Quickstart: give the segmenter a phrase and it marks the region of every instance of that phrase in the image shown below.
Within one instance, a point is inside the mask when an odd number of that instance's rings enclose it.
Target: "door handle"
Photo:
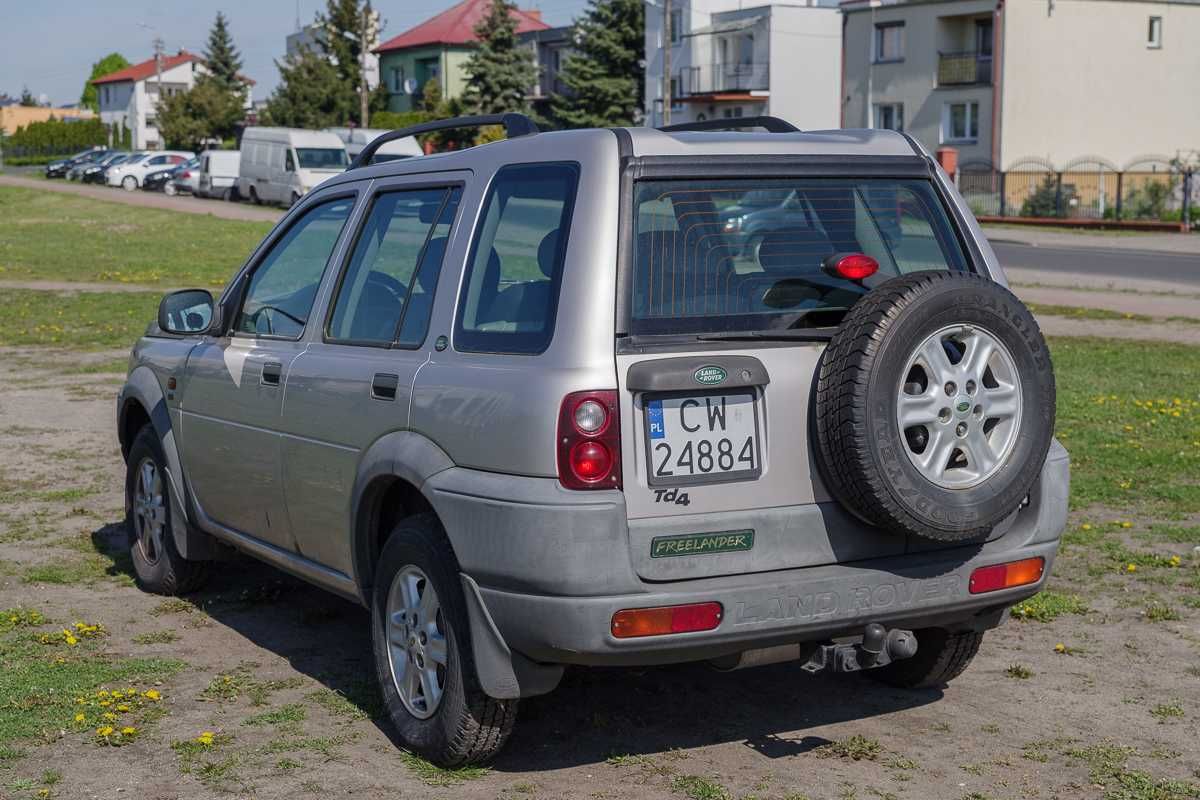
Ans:
[[[387,401],[394,401],[396,398],[399,379],[399,375],[384,373],[376,373],[372,378],[371,396],[375,399]]]
[[[280,362],[264,362],[262,366],[261,378],[260,383],[268,386],[279,386],[281,377],[282,366]]]

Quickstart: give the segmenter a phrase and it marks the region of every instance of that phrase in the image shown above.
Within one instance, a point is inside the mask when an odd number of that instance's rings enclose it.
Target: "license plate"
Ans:
[[[761,452],[754,392],[647,395],[644,402],[649,484],[671,486],[750,479],[761,475]]]

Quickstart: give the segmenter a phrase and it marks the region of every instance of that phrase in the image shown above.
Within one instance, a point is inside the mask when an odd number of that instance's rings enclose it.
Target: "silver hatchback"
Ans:
[[[1055,396],[1052,366],[1035,321],[1008,290],[993,252],[951,182],[918,143],[890,131],[799,132],[773,118],[738,121],[767,132],[720,132],[716,124],[542,133],[523,116],[513,114],[429,123],[385,135],[288,212],[216,299],[203,289],[172,293],[136,346],[118,405],[133,559],[141,586],[175,594],[200,588],[208,564],[239,550],[370,608],[378,679],[392,721],[405,745],[443,766],[487,760],[509,737],[520,698],[553,691],[567,665],[645,665],[704,660],[727,670],[791,660],[807,672],[864,670],[898,687],[936,686],[960,674],[1006,608],[1038,591],[1050,569],[1067,513],[1068,455],[1052,438]],[[371,165],[373,150],[390,139],[477,124],[504,124],[508,139],[455,152]]]

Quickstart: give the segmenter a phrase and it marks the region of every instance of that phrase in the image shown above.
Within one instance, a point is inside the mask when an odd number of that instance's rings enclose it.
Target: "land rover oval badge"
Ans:
[[[704,385],[713,385],[721,383],[727,378],[727,373],[723,368],[713,365],[707,365],[701,367],[694,372],[694,380],[698,383]]]

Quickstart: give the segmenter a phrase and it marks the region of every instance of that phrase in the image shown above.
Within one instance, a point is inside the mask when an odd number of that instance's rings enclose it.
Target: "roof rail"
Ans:
[[[514,138],[538,133],[539,129],[532,119],[522,113],[504,113],[489,115],[465,116],[428,122],[390,131],[372,140],[359,154],[348,169],[353,169],[370,164],[375,154],[382,145],[394,140],[444,130],[495,125],[504,125],[507,138]]]
[[[772,116],[754,116],[706,120],[669,125],[658,129],[665,132],[716,131],[755,127],[760,127],[771,133],[787,133],[800,132],[800,129],[783,119]]]

